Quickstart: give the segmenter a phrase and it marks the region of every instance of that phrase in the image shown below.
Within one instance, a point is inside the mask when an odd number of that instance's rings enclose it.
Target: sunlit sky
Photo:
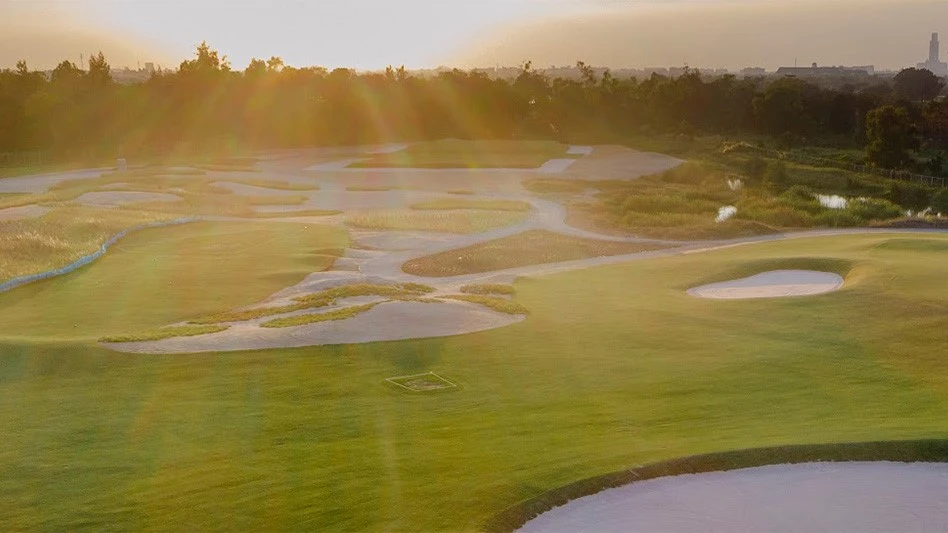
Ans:
[[[943,32],[943,60],[948,58],[948,0],[324,0],[0,0],[0,67],[8,67],[23,57],[35,68],[49,68],[64,58],[79,61],[79,55],[102,49],[115,66],[133,66],[149,60],[173,68],[203,40],[226,55],[236,69],[243,69],[252,57],[281,56],[288,65],[376,69],[403,64],[409,67],[516,65],[530,58],[540,66],[573,64],[578,60],[611,67],[676,66],[727,67],[762,66],[770,68],[790,64],[872,64],[884,68],[901,68],[925,59],[930,32]]]

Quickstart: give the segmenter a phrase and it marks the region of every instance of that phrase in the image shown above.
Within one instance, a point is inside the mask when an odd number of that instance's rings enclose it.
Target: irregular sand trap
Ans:
[[[212,186],[230,191],[232,193],[241,196],[293,196],[306,195],[318,192],[318,190],[297,190],[275,189],[239,183],[220,181],[222,182],[213,182]]]
[[[667,171],[682,164],[684,160],[661,154],[636,151],[625,147],[609,146],[597,146],[591,154],[576,160],[562,176],[571,179],[599,180],[632,179]]]
[[[552,159],[547,161],[535,171],[542,174],[559,174],[564,172],[574,164],[578,159]]]
[[[75,201],[86,206],[97,207],[113,207],[124,204],[144,202],[167,202],[182,201],[181,197],[176,195],[164,193],[141,192],[127,191],[129,192],[112,191],[107,192],[94,192],[86,193],[78,197]]]
[[[0,193],[39,193],[48,191],[50,187],[66,181],[99,178],[103,172],[109,170],[104,168],[49,174],[0,179]]]
[[[779,270],[759,274],[745,278],[696,287],[688,290],[688,294],[702,298],[717,299],[743,299],[785,297],[815,295],[834,291],[840,288],[844,282],[843,278],[837,274],[824,272],[800,270]]]
[[[723,532],[746,531],[789,532],[912,532],[948,530],[948,464],[867,462],[784,465],[652,479],[609,490],[576,500],[543,514],[527,523],[520,532],[592,531],[603,532]]]
[[[213,334],[145,342],[103,344],[106,348],[127,353],[170,354],[234,351],[279,348],[290,348],[323,345],[360,343],[449,336],[493,329],[522,321],[525,316],[497,313],[477,305],[460,302],[430,303],[406,302],[391,302],[381,304],[368,311],[349,319],[287,328],[261,328],[247,324],[237,324],[225,331]]]
[[[0,221],[19,220],[37,218],[49,212],[51,208],[35,205],[27,205],[23,206],[10,208],[0,210]]]

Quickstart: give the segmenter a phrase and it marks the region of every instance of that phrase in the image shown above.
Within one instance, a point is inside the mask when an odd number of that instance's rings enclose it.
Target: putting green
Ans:
[[[216,313],[253,303],[301,280],[309,273],[327,268],[348,242],[342,231],[334,228],[297,224],[204,222],[147,230],[131,234],[118,243],[104,256],[92,264],[68,275],[27,285],[0,295],[0,337],[23,337],[49,339],[95,339],[104,335],[140,332],[185,319]]]
[[[0,341],[0,521],[10,529],[215,529],[404,530],[476,530],[498,510],[573,481],[657,460],[717,451],[790,444],[948,437],[948,358],[944,357],[944,336],[948,323],[948,284],[943,283],[946,236],[875,235],[788,240],[591,269],[517,282],[516,300],[532,310],[525,322],[477,334],[426,340],[175,357],[117,355],[89,343]],[[779,268],[808,268],[845,273],[848,281],[839,292],[797,299],[714,301],[687,296],[688,287]],[[458,388],[436,394],[409,395],[384,380],[430,372],[449,378]],[[75,315],[94,308],[74,300]],[[138,306],[155,302],[129,294]],[[16,317],[1,300],[5,320]]]

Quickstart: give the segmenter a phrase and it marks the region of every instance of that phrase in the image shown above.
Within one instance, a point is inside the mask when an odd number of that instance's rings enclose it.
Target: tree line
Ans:
[[[941,152],[948,148],[948,104],[935,100],[945,84],[927,70],[906,69],[891,81],[860,87],[825,87],[798,78],[744,79],[728,76],[705,79],[695,70],[678,77],[617,78],[607,71],[601,75],[579,62],[579,79],[550,78],[527,62],[514,80],[494,79],[479,71],[451,70],[427,77],[413,76],[403,68],[387,68],[385,72],[359,73],[349,69],[297,68],[287,66],[278,58],[252,61],[244,71],[235,71],[219,53],[202,42],[193,58],[182,62],[177,71],[157,73],[145,82],[122,86],[112,81],[109,63],[101,53],[91,56],[87,70],[65,60],[48,76],[30,70],[25,62],[0,72],[0,152],[43,150],[62,158],[126,156],[180,152],[215,153],[243,148],[258,149],[425,140],[443,138],[546,138],[566,141],[613,142],[644,134],[764,136],[785,147],[819,142],[866,148],[871,164],[943,174]]]

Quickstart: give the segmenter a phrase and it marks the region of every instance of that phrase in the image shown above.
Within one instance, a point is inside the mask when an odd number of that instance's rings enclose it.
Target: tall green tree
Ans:
[[[904,167],[911,161],[910,150],[917,149],[918,145],[918,139],[916,129],[905,109],[891,105],[886,105],[870,111],[867,116],[866,133],[869,143],[867,149],[867,158],[872,164],[885,168],[899,169]]]
[[[893,80],[893,90],[897,97],[912,101],[930,101],[936,98],[945,87],[944,81],[927,69],[908,68],[901,71]]]

